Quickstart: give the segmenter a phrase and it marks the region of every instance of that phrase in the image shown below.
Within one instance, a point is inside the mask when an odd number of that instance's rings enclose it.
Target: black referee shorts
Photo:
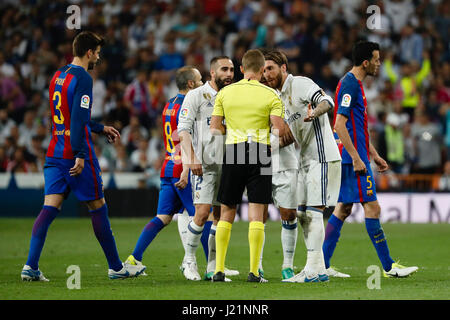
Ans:
[[[248,201],[252,203],[268,204],[271,203],[272,185],[272,179],[271,156],[270,146],[264,144],[243,142],[245,143],[226,145],[220,183],[217,200],[221,203],[229,206],[233,206],[241,203],[243,194],[245,187],[247,188]]]

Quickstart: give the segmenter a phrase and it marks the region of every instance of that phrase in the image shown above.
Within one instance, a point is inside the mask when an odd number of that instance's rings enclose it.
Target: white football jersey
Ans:
[[[279,145],[278,136],[271,134],[272,158],[272,170],[274,173],[292,169],[298,170],[298,160],[297,153],[295,148],[295,144],[293,143],[285,147],[279,148],[273,146]],[[285,121],[287,121],[289,117],[290,111],[285,108]]]
[[[194,150],[197,157],[202,163],[203,167],[214,164],[221,163],[222,161],[225,136],[213,136],[210,132],[210,124],[217,91],[209,85],[209,81],[203,85],[188,92],[185,97],[180,111],[178,127],[177,128],[178,132],[187,131],[191,134]]]
[[[300,76],[294,76],[289,74],[284,83],[281,92],[281,98],[285,106],[288,124],[300,148],[299,165],[302,167],[311,163],[311,161],[318,162],[328,162],[342,160],[330,125],[328,116],[326,113],[315,119],[311,122],[305,122],[304,120],[307,115],[308,104],[311,103],[313,108],[325,98],[334,106],[333,100],[324,94],[323,90],[309,78]]]

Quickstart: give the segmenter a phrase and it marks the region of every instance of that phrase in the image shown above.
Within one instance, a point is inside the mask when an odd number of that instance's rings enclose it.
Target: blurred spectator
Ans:
[[[329,63],[330,68],[333,75],[339,78],[342,78],[352,65],[352,63],[350,60],[343,56],[343,52],[340,50],[335,50],[337,51],[333,52],[332,58],[330,62]]]
[[[117,172],[127,172],[132,170],[132,166],[129,160],[129,158],[124,145],[120,143],[117,143],[116,146],[115,151],[116,149],[116,155],[114,159],[114,171]]]
[[[392,23],[392,30],[394,34],[399,34],[404,26],[410,21],[414,14],[414,5],[412,1],[408,0],[384,0],[384,5],[386,13]]]
[[[442,191],[450,191],[450,160],[446,162],[444,166],[444,171],[439,181],[439,190]]]
[[[142,139],[148,139],[148,132],[146,128],[140,124],[140,119],[136,116],[131,116],[129,125],[123,128],[121,135],[121,140],[123,144],[132,150],[136,149],[138,146],[138,141]]]
[[[8,118],[8,113],[6,109],[7,108],[1,108],[0,111],[0,146],[4,144],[5,140],[9,135],[10,137],[10,132],[12,127],[16,126],[16,125],[15,121],[10,118]]]
[[[103,172],[107,172],[111,171],[108,169],[110,168],[108,159],[104,156],[102,152],[102,149],[99,144],[95,144],[94,147],[95,153],[97,157],[101,171]]]
[[[140,70],[137,75],[136,79],[126,87],[124,98],[126,105],[130,111],[132,115],[139,117],[140,122],[147,128],[152,124],[152,120],[157,116],[151,112],[153,112],[151,105],[151,99],[147,83],[147,72],[144,70]]]
[[[413,26],[408,24],[402,28],[401,34],[400,45],[399,49],[400,57],[401,62],[405,63],[413,61],[417,62],[422,63],[423,47],[423,40],[420,34],[415,33]]]
[[[32,139],[32,138],[37,132],[37,124],[35,120],[35,114],[36,114],[34,110],[27,110],[24,115],[24,119],[22,123],[18,126],[19,132],[19,136],[18,145],[21,146],[25,147],[29,150],[31,149]]]
[[[145,171],[146,183],[146,187],[151,188],[155,188],[160,189],[160,178],[161,170],[164,160],[165,152],[163,152],[158,154],[152,162],[152,166],[151,166]]]
[[[0,74],[0,98],[6,102],[8,110],[9,116],[17,122],[21,122],[23,118],[24,109],[26,102],[26,97],[22,89],[13,77],[5,77]]]
[[[5,57],[3,53],[4,52],[0,52],[0,77],[14,77],[15,73],[15,69],[14,69],[13,65],[12,65],[6,61],[5,62]]]
[[[399,114],[392,113],[388,115],[386,120],[387,124],[385,127],[386,151],[386,160],[392,170],[396,173],[402,173],[403,168],[405,159],[404,154],[404,139],[402,125],[402,120]]]
[[[159,58],[156,64],[156,68],[160,70],[166,71],[173,72],[184,65],[184,57],[182,53],[176,50],[175,42],[175,38],[174,34],[168,34],[165,41],[165,48]]]
[[[94,69],[91,73],[93,81],[93,92],[92,90],[93,100],[91,114],[91,118],[93,121],[100,122],[106,114],[105,109],[105,102],[107,91],[105,83],[98,75],[98,70]]]
[[[337,85],[339,81],[339,78],[334,75],[333,74],[329,65],[329,64],[322,66],[320,77],[318,78],[316,83],[329,95],[332,97],[334,97],[335,92]]]
[[[29,173],[37,171],[33,165],[33,164],[25,160],[25,149],[24,147],[20,147],[15,150],[10,162],[8,164],[6,172],[23,173]]]
[[[143,172],[147,170],[151,165],[151,162],[149,158],[149,143],[147,139],[141,138],[138,142],[138,149],[134,150],[131,154],[130,158],[134,173],[135,172]]]
[[[0,172],[6,172],[8,164],[8,158],[6,152],[5,147],[4,147],[0,145]]]
[[[155,129],[151,130],[151,136],[149,142],[148,151],[149,157],[149,161],[152,162],[157,159],[160,155],[161,153],[165,151],[165,148],[163,138],[163,129],[162,120],[160,116],[157,121],[157,125]]]
[[[413,139],[416,156],[416,161],[413,167],[412,173],[433,174],[438,173],[441,162],[441,152],[442,138],[440,128],[434,123],[430,122],[429,116],[425,112],[419,111],[416,115],[415,120],[411,128],[411,135]]]
[[[427,53],[424,53],[424,59],[420,70],[416,70],[415,64],[409,62],[405,62],[402,64],[400,77],[394,70],[392,64],[392,55],[388,55],[384,63],[385,69],[391,83],[398,86],[402,94],[402,106],[409,115],[411,120],[413,118],[415,109],[419,103],[420,99],[420,88],[425,78],[429,75],[431,68],[429,57]]]

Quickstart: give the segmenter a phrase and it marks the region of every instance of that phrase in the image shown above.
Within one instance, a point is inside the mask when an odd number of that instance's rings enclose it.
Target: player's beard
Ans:
[[[219,91],[224,87],[230,84],[231,84],[233,79],[226,77],[228,78],[221,79],[217,78],[216,80],[215,78],[215,82],[217,86]]]
[[[376,76],[378,72],[378,69],[376,65],[369,65],[366,70],[366,74],[370,75],[371,76]]]
[[[97,64],[94,62],[89,62],[88,65],[88,70],[93,70],[95,65]]]
[[[282,79],[282,75],[280,71],[273,80],[267,81],[267,78],[265,84],[271,87],[272,88],[277,89],[281,89]]]

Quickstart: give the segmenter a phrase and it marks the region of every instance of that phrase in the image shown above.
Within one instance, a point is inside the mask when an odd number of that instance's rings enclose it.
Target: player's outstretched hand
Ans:
[[[375,163],[378,167],[378,172],[385,172],[389,167],[386,161],[382,158],[378,156],[379,157],[375,157],[374,160]]]
[[[77,176],[81,174],[84,168],[84,159],[82,158],[76,158],[75,163],[75,165],[69,170],[70,176]]]
[[[108,142],[113,143],[118,139],[120,139],[120,134],[118,130],[111,126],[104,126],[104,133],[107,137],[108,138]]]
[[[367,169],[365,163],[359,158],[355,160],[354,158],[353,163],[354,172],[357,174],[364,175],[367,173]]]

